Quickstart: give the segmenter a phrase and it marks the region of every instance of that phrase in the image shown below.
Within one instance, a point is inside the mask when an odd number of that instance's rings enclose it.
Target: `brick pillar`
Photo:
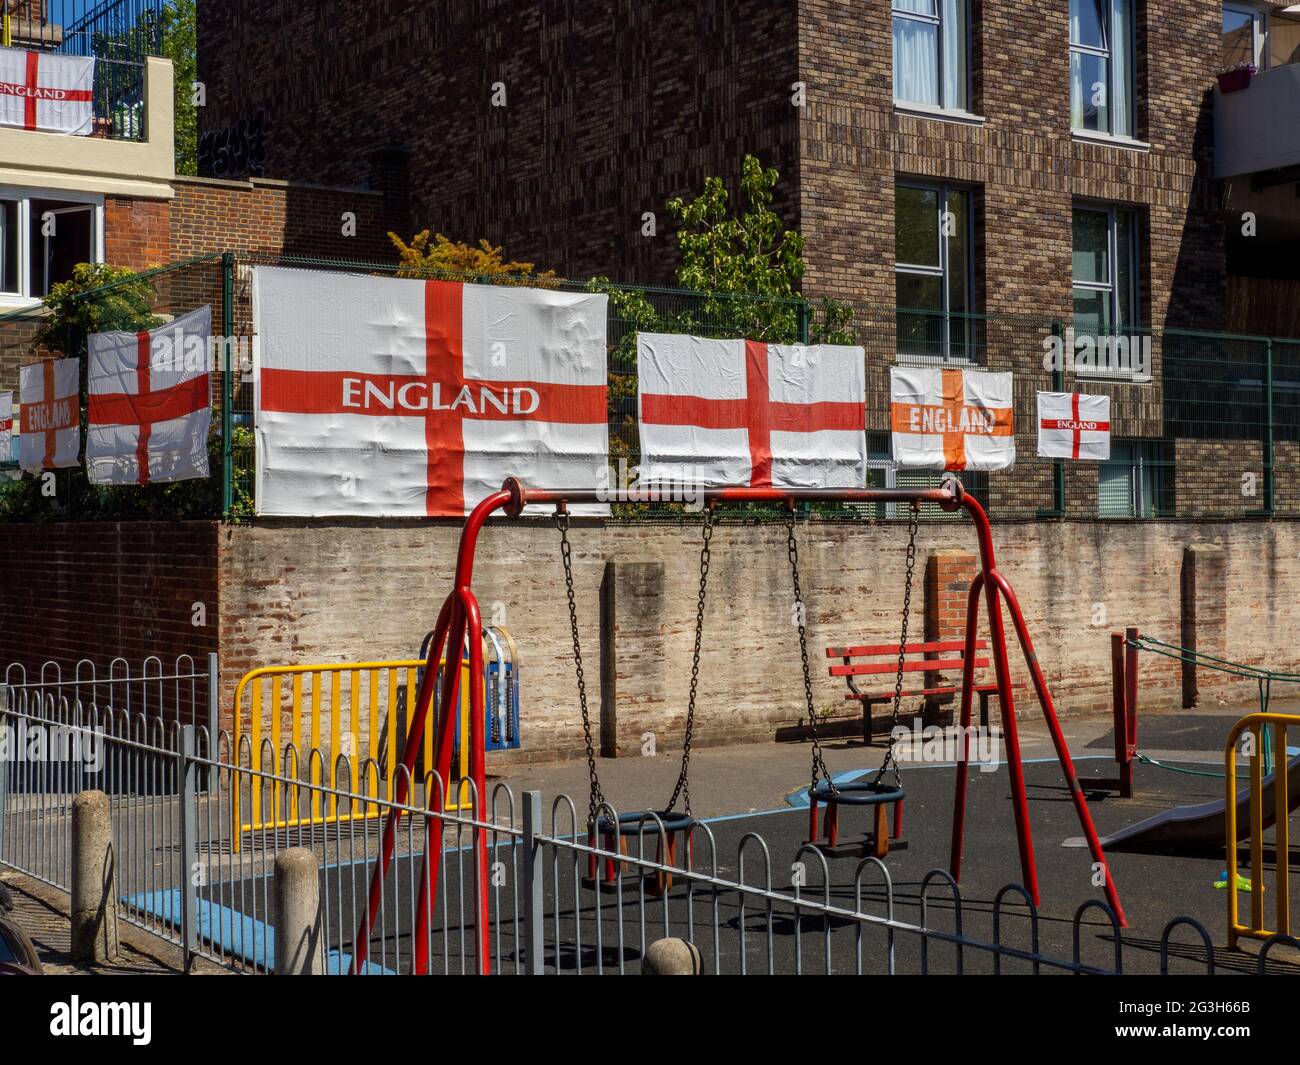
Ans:
[[[663,562],[632,562],[607,561],[601,585],[601,617],[599,715],[599,752],[606,757],[616,757],[640,751],[643,722],[659,720],[665,704],[664,569]],[[593,699],[590,712],[595,713],[596,705]],[[589,689],[589,700],[596,694]]]
[[[1186,648],[1224,657],[1227,620],[1226,595],[1226,557],[1222,546],[1211,544],[1195,544],[1184,547],[1181,577],[1181,644]],[[1196,707],[1200,694],[1200,679],[1195,665],[1184,661],[1182,668],[1183,709]]]
[[[955,551],[937,551],[929,554],[926,561],[924,601],[924,637],[926,641],[954,640],[964,638],[967,600],[972,580],[978,569],[976,555],[967,552]],[[953,697],[932,697],[927,700],[925,717],[928,723],[936,715],[940,705],[954,702]],[[926,686],[944,679],[942,675],[926,674]]]

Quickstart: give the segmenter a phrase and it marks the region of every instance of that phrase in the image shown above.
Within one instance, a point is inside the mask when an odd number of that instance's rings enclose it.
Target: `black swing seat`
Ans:
[[[694,818],[684,812],[670,811],[635,811],[618,815],[616,831],[619,836],[637,836],[643,833],[648,838],[658,837],[660,821],[662,822],[664,833],[670,834],[692,828],[696,822]],[[611,831],[610,819],[607,814],[599,816],[596,823],[596,831],[603,833]],[[656,823],[655,816],[660,819]]]
[[[905,797],[904,788],[882,782],[858,781],[835,785],[833,790],[829,781],[820,780],[815,787],[808,788],[809,799],[823,805],[832,802],[842,805],[858,805],[865,806],[892,803],[902,801]]]

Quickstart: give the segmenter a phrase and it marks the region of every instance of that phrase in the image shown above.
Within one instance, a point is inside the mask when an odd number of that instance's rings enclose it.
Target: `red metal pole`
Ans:
[[[968,782],[969,750],[969,730],[972,714],[974,667],[977,637],[980,594],[984,581],[982,573],[977,573],[972,582],[968,595],[960,720],[962,735],[961,755],[956,766],[956,784],[950,858],[950,870],[954,880],[959,881],[964,842],[964,827]]]
[[[467,586],[461,590],[466,617],[469,646],[470,716],[469,730],[470,754],[470,773],[474,783],[472,791],[473,835],[476,864],[476,939],[480,975],[488,975],[490,971],[490,943],[487,832],[485,825],[488,807],[486,790],[484,713],[480,708],[485,706],[482,620],[479,605],[472,591]]]
[[[1121,927],[1127,927],[1126,917],[1087,805],[1086,799],[1077,778],[1067,744],[1059,725],[1051,695],[1039,664],[1020,608],[1008,581],[1000,573],[993,571],[988,578],[1000,587],[1010,609],[1017,634],[1050,734],[1093,860],[1103,871],[1105,893]]]
[[[402,762],[406,772],[393,771],[396,775],[394,801],[398,806],[407,802],[411,778],[422,741],[431,697],[434,687],[440,652],[450,621],[454,596],[449,596],[440,611],[424,672],[421,678],[404,748]],[[379,856],[370,884],[367,907],[355,937],[350,973],[354,975],[361,971],[368,957],[369,939],[374,917],[381,903],[383,882],[390,867],[399,812],[394,809],[389,812],[385,822]]]

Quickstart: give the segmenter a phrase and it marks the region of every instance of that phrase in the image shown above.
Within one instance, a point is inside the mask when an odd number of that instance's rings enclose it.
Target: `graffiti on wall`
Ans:
[[[198,170],[201,175],[219,178],[242,178],[252,176],[263,176],[266,158],[264,134],[265,120],[264,112],[259,110],[250,117],[241,118],[222,129],[205,131],[199,138],[198,151]]]

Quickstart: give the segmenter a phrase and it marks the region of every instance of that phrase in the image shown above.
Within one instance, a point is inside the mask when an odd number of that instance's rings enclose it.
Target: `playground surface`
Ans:
[[[825,971],[828,943],[835,971],[844,971],[860,945],[866,972],[885,972],[889,958],[884,929],[867,928],[858,944],[856,923],[774,910],[767,918],[762,900],[729,891],[697,886],[689,893],[678,879],[665,905],[628,871],[617,889],[597,895],[581,882],[585,863],[572,853],[546,859],[547,968],[637,972],[645,944],[665,933],[682,936],[689,927],[710,971],[740,972],[766,970],[770,949],[775,972]],[[693,804],[716,842],[716,876],[757,886],[767,879],[760,850],[747,846],[743,876],[737,850],[747,833],[761,834],[770,855],[772,888],[789,893],[794,861],[807,834],[805,744],[760,744],[698,751]],[[1164,765],[1138,764],[1133,799],[1118,799],[1106,721],[1071,722],[1070,748],[1099,833],[1105,835],[1174,806],[1202,803],[1222,797],[1219,746],[1238,713],[1150,714],[1144,721],[1144,750]],[[1187,915],[1202,924],[1214,942],[1216,972],[1249,973],[1258,969],[1254,952],[1226,950],[1224,891],[1214,887],[1224,866],[1222,857],[1113,853],[1108,856],[1130,925],[1121,932],[1125,972],[1159,972],[1161,935],[1171,918]],[[1041,894],[1036,950],[1057,959],[1074,956],[1075,913],[1086,901],[1103,899],[1087,851],[1062,847],[1080,828],[1047,737],[1027,727],[1023,736],[1027,791]],[[962,932],[965,938],[1034,950],[1034,931],[1020,896],[1007,894],[995,934],[995,900],[1002,887],[1022,881],[1007,771],[1001,763],[993,772],[971,772],[962,894]],[[904,764],[906,849],[894,849],[884,861],[892,879],[895,920],[921,924],[921,881],[931,869],[947,869],[954,780],[952,764]],[[602,761],[604,790],[622,812],[661,804],[670,758]],[[515,792],[541,789],[548,822],[551,798],[566,792],[585,810],[585,768],[557,763],[517,769],[504,778]],[[499,934],[493,940],[494,969],[514,970],[517,902],[508,884],[492,896]],[[1100,909],[1082,916],[1079,960],[1108,970],[1114,966],[1113,933]],[[435,972],[472,968],[472,929],[459,927],[431,938]],[[826,751],[829,769],[840,781],[878,764],[883,749],[832,740]],[[365,895],[366,862],[338,862],[322,868],[322,890],[340,901]],[[1207,952],[1193,929],[1183,927],[1172,936],[1170,970],[1205,973]],[[384,971],[409,966],[410,930],[389,929],[387,945],[372,952],[371,964]],[[830,903],[855,909],[854,858],[830,860]],[[473,894],[467,850],[449,854],[443,904]],[[937,880],[928,889],[928,928],[956,932],[951,893]],[[408,855],[398,854],[388,883],[399,912],[406,911],[418,876]],[[329,931],[331,966],[346,964],[352,928],[347,906],[339,906]],[[867,870],[861,883],[861,911],[884,916],[887,899],[878,870]],[[899,932],[893,945],[898,972],[920,972],[920,937]],[[933,941],[928,963],[935,972],[955,971],[955,947]],[[805,898],[824,899],[822,874],[816,859],[805,856]],[[230,883],[231,901],[267,891],[263,876]],[[992,971],[991,953],[967,949],[961,962],[966,972]],[[1279,951],[1270,956],[1270,969],[1300,974],[1300,965]],[[841,815],[846,835],[865,823],[865,812],[849,808]],[[696,840],[694,867],[713,872],[706,845]],[[1031,971],[1027,960],[1003,959],[1003,972]],[[511,845],[503,839],[492,858],[512,865]],[[560,837],[573,830],[564,822],[550,832]],[[1270,892],[1273,864],[1265,863]]]

